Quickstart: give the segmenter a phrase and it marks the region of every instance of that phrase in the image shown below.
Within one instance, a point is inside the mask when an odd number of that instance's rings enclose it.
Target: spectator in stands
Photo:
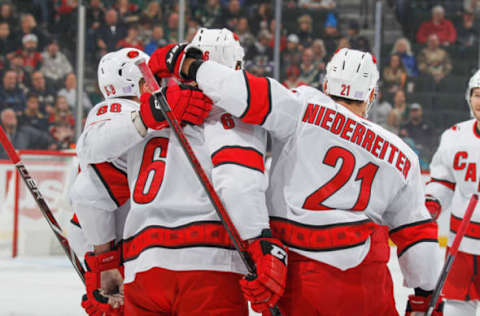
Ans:
[[[118,19],[124,24],[135,23],[139,21],[139,10],[138,5],[132,3],[131,4],[129,0],[117,0],[114,6],[118,14]]]
[[[235,32],[239,38],[240,43],[242,47],[243,47],[245,51],[245,55],[248,55],[248,53],[251,48],[254,44],[255,42],[255,38],[251,32],[250,31],[248,20],[246,17],[241,17],[239,20],[237,25],[235,29]]]
[[[417,42],[422,44],[426,43],[430,35],[435,34],[437,35],[439,40],[442,45],[447,45],[454,44],[457,38],[457,34],[456,30],[451,21],[445,18],[445,13],[443,7],[437,4],[432,10],[432,20],[423,22],[420,26],[417,35]]]
[[[464,5],[464,9],[465,11],[475,13],[478,17],[478,15],[480,12],[480,0],[465,0],[463,1]]]
[[[74,112],[75,105],[76,99],[76,84],[77,86],[76,75],[73,73],[69,73],[65,79],[65,87],[58,92],[58,96],[62,96],[65,97],[69,106],[71,111]],[[92,106],[91,102],[87,94],[83,91],[82,105],[87,112]]]
[[[16,31],[17,21],[17,19],[14,13],[12,6],[12,4],[8,2],[4,2],[1,4],[0,11],[0,21],[3,22],[7,23],[11,28],[12,33]]]
[[[289,66],[286,73],[287,73],[287,79],[282,83],[286,88],[291,89],[296,88],[303,85],[307,85],[308,84],[304,82],[299,79],[300,72],[299,68],[295,65],[290,65],[292,66]]]
[[[17,80],[17,75],[15,71],[11,70],[7,70],[4,74],[2,84],[0,91],[0,109],[10,108],[17,112],[22,112],[25,108],[25,96],[23,91],[18,87]]]
[[[416,59],[412,52],[410,42],[405,38],[399,38],[395,43],[392,50],[392,55],[396,54],[400,56],[402,63],[405,68],[408,77],[414,77],[418,76],[418,69]]]
[[[135,48],[143,51],[143,44],[139,41],[138,37],[139,33],[138,28],[136,25],[130,25],[128,28],[127,35],[126,37],[118,42],[116,46],[117,49],[124,48]]]
[[[285,69],[292,65],[299,65],[301,61],[302,51],[300,47],[299,46],[299,40],[297,35],[295,34],[290,34],[287,38],[287,46],[285,51],[281,54],[282,62],[282,68]]]
[[[333,15],[329,14],[324,26],[324,34],[322,38],[325,44],[325,45],[327,52],[327,60],[329,60],[331,56],[337,48],[338,44],[338,41],[341,37],[339,32],[337,28],[337,21]]]
[[[390,58],[390,62],[388,66],[385,67],[383,71],[383,78],[382,78],[384,85],[385,90],[389,92],[387,93],[393,94],[400,89],[404,90],[407,77],[407,74],[402,62],[400,56],[396,54],[392,54]]]
[[[29,126],[18,126],[18,121],[14,110],[8,108],[1,111],[0,118],[0,122],[4,129],[12,144],[17,150],[26,149],[48,149],[53,150],[57,149],[57,146],[52,138],[49,134],[35,129]],[[7,159],[8,157],[0,145],[0,159]]]
[[[208,0],[206,4],[197,6],[197,7],[193,14],[194,19],[198,21],[198,23],[204,27],[210,28],[220,26],[215,24],[219,21],[222,13],[222,8],[220,4],[220,0]]]
[[[12,54],[17,48],[16,42],[10,33],[10,27],[8,23],[6,22],[0,22],[0,53],[1,59],[3,64],[5,64],[6,60],[5,58],[9,58],[14,54]]]
[[[168,17],[167,23],[164,27],[165,34],[165,38],[166,38],[168,43],[176,43],[178,40],[178,23],[179,17],[177,13],[173,12]]]
[[[65,97],[58,95],[53,114],[49,117],[50,129],[50,133],[52,136],[59,144],[60,149],[66,149],[71,147],[72,143],[74,143],[74,131],[75,121],[69,106]]]
[[[368,114],[368,118],[377,124],[387,129],[387,119],[392,109],[392,105],[388,101],[384,99],[383,94],[383,89],[379,86],[375,101],[375,103],[372,108]]]
[[[14,53],[10,60],[10,70],[14,71],[16,74],[16,79],[18,88],[19,88],[24,92],[25,92],[29,89],[27,89],[28,83],[28,76],[24,70],[24,63],[23,56],[17,53]]]
[[[51,81],[54,85],[58,87],[63,78],[69,73],[73,70],[72,66],[66,57],[63,53],[59,51],[59,46],[57,40],[52,40],[48,45],[46,50],[42,54],[43,64],[40,70],[47,79]]]
[[[271,36],[272,34],[271,39],[269,45],[272,49],[274,49],[275,43],[275,35],[276,23],[275,19],[272,19],[270,25],[270,29],[269,29]],[[285,50],[287,41],[286,35],[284,35],[281,31],[280,38],[280,52],[282,52]]]
[[[267,30],[269,25],[272,18],[272,11],[271,4],[264,2],[262,2],[258,4],[258,10],[255,11],[250,18],[250,23],[249,21],[250,29],[253,34],[257,34],[262,30]]]
[[[118,17],[117,12],[113,9],[109,9],[111,10],[106,11],[104,23],[98,28],[95,35],[96,35],[97,52],[99,56],[102,56],[108,52],[115,50],[116,44],[122,39],[126,36],[127,32],[126,28],[123,24],[118,21]]]
[[[303,50],[302,61],[300,65],[300,80],[311,86],[318,88],[321,84],[321,76],[320,78],[321,73],[318,67],[314,63],[314,53],[311,48],[307,48]]]
[[[90,0],[89,6],[88,6],[86,10],[86,14],[87,28],[91,30],[95,30],[99,28],[101,24],[104,20],[105,15],[103,5],[101,0]]]
[[[420,53],[418,57],[418,66],[420,71],[425,74],[431,76],[436,84],[440,83],[450,72],[452,68],[452,66],[449,55],[445,50],[439,47],[439,40],[437,34],[431,34],[428,38],[427,47],[423,49]]]
[[[351,48],[351,46],[348,37],[343,37],[338,40],[338,45],[336,49],[337,50],[339,50],[343,48]]]
[[[163,18],[163,14],[162,9],[159,2],[154,0],[149,2],[145,9],[142,13],[140,20],[144,23],[148,23],[152,25],[154,25],[160,22]]]
[[[46,114],[50,114],[53,112],[53,108],[55,101],[56,92],[52,89],[48,87],[46,82],[44,76],[41,71],[36,71],[31,74],[31,82],[32,86],[30,90],[31,93],[36,95],[38,98],[40,112]]]
[[[249,56],[246,56],[246,59],[254,60],[260,58],[268,61],[268,63],[273,60],[273,50],[269,45],[271,39],[271,35],[267,30],[263,30],[258,36],[258,38],[254,45],[249,52]]]
[[[318,68],[321,72],[325,72],[325,63],[326,49],[323,40],[319,39],[315,39],[313,42],[311,47],[313,51],[314,55],[314,62],[317,66]]]
[[[327,9],[331,10],[335,8],[336,4],[334,0],[299,0],[298,3],[298,7],[306,9]]]
[[[21,42],[24,36],[30,34],[34,34],[37,38],[38,43],[38,47],[40,50],[43,49],[46,43],[46,37],[44,33],[38,28],[35,19],[32,14],[24,14],[21,18],[21,25],[20,23],[21,28],[20,32],[18,35],[19,45],[18,43],[19,48],[22,44]]]
[[[370,45],[368,39],[364,36],[360,35],[359,32],[360,27],[358,22],[354,20],[352,20],[349,24],[349,26],[347,30],[347,33],[351,48],[354,49],[365,51],[370,51]]]
[[[42,55],[37,50],[38,40],[36,35],[32,34],[28,34],[23,36],[22,42],[23,48],[17,51],[17,54],[21,55],[23,60],[23,70],[31,74],[34,70],[38,70],[40,68],[42,61]]]
[[[26,107],[24,111],[18,117],[18,122],[19,126],[30,126],[34,128],[44,132],[48,132],[49,123],[46,117],[41,113],[39,105],[39,99],[37,95],[30,93],[27,96]]]
[[[400,130],[400,136],[405,137],[411,138],[414,142],[419,152],[419,156],[428,162],[431,158],[436,147],[436,145],[433,139],[436,139],[436,135],[434,130],[431,125],[424,120],[422,106],[418,103],[414,103],[410,105],[408,117],[408,121],[401,125]]]
[[[464,12],[462,16],[462,22],[457,27],[457,43],[461,49],[466,49],[475,47],[477,49],[477,40],[479,33],[477,29],[474,24],[474,15],[470,12]]]
[[[241,17],[246,15],[244,11],[242,9],[239,0],[229,0],[227,8],[226,6],[218,20],[217,24],[222,27],[225,27],[231,30],[236,28],[235,27],[237,26],[238,22]]]
[[[312,43],[314,38],[313,33],[313,22],[311,16],[307,14],[300,16],[297,21],[298,21],[298,31],[297,35],[299,39],[301,47],[310,47]]]
[[[164,46],[168,44],[164,37],[164,33],[163,28],[161,25],[154,25],[150,41],[145,45],[145,49],[144,50],[147,54],[151,55],[157,48]]]
[[[386,128],[392,132],[398,135],[400,126],[407,121],[407,117],[408,110],[406,102],[405,92],[402,90],[397,90],[394,96],[394,101],[393,108],[388,115],[387,120]]]

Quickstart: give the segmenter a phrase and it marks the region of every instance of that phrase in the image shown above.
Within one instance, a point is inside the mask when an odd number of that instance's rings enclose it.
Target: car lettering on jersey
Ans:
[[[458,171],[465,170],[465,174],[464,181],[466,182],[470,181],[471,182],[476,182],[477,180],[477,173],[476,162],[470,162],[466,161],[468,157],[468,153],[464,151],[460,151],[455,154],[453,164],[453,169]],[[479,192],[480,190],[480,183],[479,185]]]
[[[333,109],[310,103],[307,107],[303,116],[302,122],[320,127],[345,140],[356,144],[371,154],[375,157],[386,161],[393,166],[407,179],[411,166],[411,162],[405,154],[397,147],[370,129],[365,125],[338,112]],[[386,154],[389,149],[389,155]]]

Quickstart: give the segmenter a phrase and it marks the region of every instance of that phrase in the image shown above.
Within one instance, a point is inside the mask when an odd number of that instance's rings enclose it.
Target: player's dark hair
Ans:
[[[336,102],[340,102],[339,101],[346,103],[350,105],[359,105],[363,104],[363,101],[349,99],[332,95],[329,96]]]

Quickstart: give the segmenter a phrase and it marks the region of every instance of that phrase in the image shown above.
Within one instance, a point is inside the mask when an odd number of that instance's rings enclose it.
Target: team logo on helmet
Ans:
[[[132,59],[137,57],[138,55],[139,57],[139,52],[134,50],[131,50],[133,51],[129,51],[127,54],[127,57],[132,58]]]

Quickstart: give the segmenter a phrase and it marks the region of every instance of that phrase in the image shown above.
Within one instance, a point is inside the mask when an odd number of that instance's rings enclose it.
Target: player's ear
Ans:
[[[323,85],[323,92],[325,93],[327,86],[327,80],[324,80]]]
[[[142,77],[139,81],[139,86],[140,94],[147,93],[151,93],[150,89],[149,91],[147,84],[146,86],[146,82]]]
[[[374,100],[375,96],[375,92],[376,92],[375,88],[370,92],[369,99],[369,103],[372,103]]]

